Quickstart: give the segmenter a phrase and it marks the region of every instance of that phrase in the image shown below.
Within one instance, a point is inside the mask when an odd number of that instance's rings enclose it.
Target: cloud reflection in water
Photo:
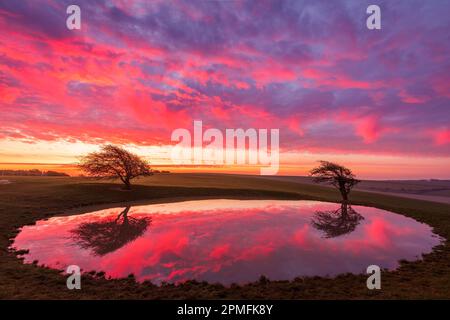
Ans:
[[[18,249],[29,249],[24,262],[37,261],[48,266],[58,268],[72,264],[78,265],[85,271],[104,271],[107,277],[120,278],[133,273],[138,281],[150,280],[155,283],[168,282],[180,282],[190,279],[228,284],[255,281],[263,274],[272,280],[286,280],[301,276],[331,276],[345,272],[362,273],[370,263],[385,268],[397,268],[399,259],[418,260],[422,253],[428,253],[440,241],[432,232],[430,227],[412,219],[375,208],[356,206],[344,210],[339,204],[309,201],[251,200],[201,200],[162,204],[103,210],[81,215],[56,217],[39,221],[34,226],[25,226],[16,238],[13,246]]]

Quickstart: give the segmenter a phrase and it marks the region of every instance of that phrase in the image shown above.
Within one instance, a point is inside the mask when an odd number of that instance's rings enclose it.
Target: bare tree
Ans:
[[[353,232],[364,217],[358,213],[349,205],[342,203],[340,207],[335,210],[323,211],[319,211],[315,212],[314,217],[310,223],[317,229],[324,232],[325,238],[331,238],[336,237]]]
[[[95,255],[102,256],[117,250],[126,244],[138,238],[146,231],[152,220],[151,217],[140,217],[142,218],[129,217],[128,214],[130,207],[126,207],[114,220],[108,217],[99,221],[81,223],[81,224],[71,231],[72,238],[78,246],[84,249],[91,249]]]
[[[82,158],[78,166],[82,170],[90,176],[102,178],[119,178],[125,185],[126,190],[131,190],[131,180],[139,176],[145,176],[152,175],[152,172],[147,162],[136,155],[118,146],[110,145],[106,145],[102,147],[100,152],[92,152]]]
[[[357,180],[351,170],[345,167],[338,164],[326,161],[319,161],[320,165],[310,171],[310,175],[313,177],[315,182],[329,184],[333,186],[339,190],[341,194],[344,203],[348,202],[348,196],[351,190],[361,180]]]

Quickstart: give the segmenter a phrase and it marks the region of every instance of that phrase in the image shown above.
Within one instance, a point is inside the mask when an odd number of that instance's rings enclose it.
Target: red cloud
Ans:
[[[443,130],[438,130],[434,132],[434,140],[435,144],[439,145],[443,145],[450,144],[450,130],[448,129],[441,129]]]

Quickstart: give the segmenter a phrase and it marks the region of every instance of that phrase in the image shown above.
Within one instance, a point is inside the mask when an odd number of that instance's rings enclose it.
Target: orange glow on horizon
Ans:
[[[364,154],[360,153],[350,154],[335,152],[298,152],[281,150],[278,175],[297,176],[305,176],[318,160],[324,160],[333,161],[350,167],[359,178],[379,180],[400,179],[450,179],[450,157],[425,157],[421,156]],[[70,142],[62,140],[54,141],[37,141],[30,143],[12,139],[0,140],[0,169],[21,170],[38,169],[42,171],[54,171],[63,172],[75,177],[83,173],[75,166],[81,156],[99,149],[100,144],[86,143],[78,141]],[[128,150],[135,153],[149,161],[152,167],[157,170],[163,170],[175,173],[219,173],[260,175],[261,165],[173,165],[170,156],[171,145],[140,146],[133,144],[122,145]]]

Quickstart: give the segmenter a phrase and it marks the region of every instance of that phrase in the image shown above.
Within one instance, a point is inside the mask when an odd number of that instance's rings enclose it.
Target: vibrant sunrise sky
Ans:
[[[175,128],[192,129],[193,120],[202,120],[205,127],[226,128],[280,128],[281,165],[280,174],[305,174],[318,159],[337,161],[351,167],[361,178],[450,178],[450,15],[450,1],[261,1],[73,1],[3,1],[0,5],[0,161],[0,168],[15,166],[19,163],[70,164],[76,162],[78,156],[97,149],[101,143],[119,143],[146,157],[155,165],[170,165],[170,135]],[[70,3],[81,6],[82,30],[67,30],[66,25],[66,8]],[[378,4],[382,11],[382,30],[366,29],[366,9],[369,4]],[[206,167],[184,168],[185,171],[253,172],[251,167],[226,168]]]

